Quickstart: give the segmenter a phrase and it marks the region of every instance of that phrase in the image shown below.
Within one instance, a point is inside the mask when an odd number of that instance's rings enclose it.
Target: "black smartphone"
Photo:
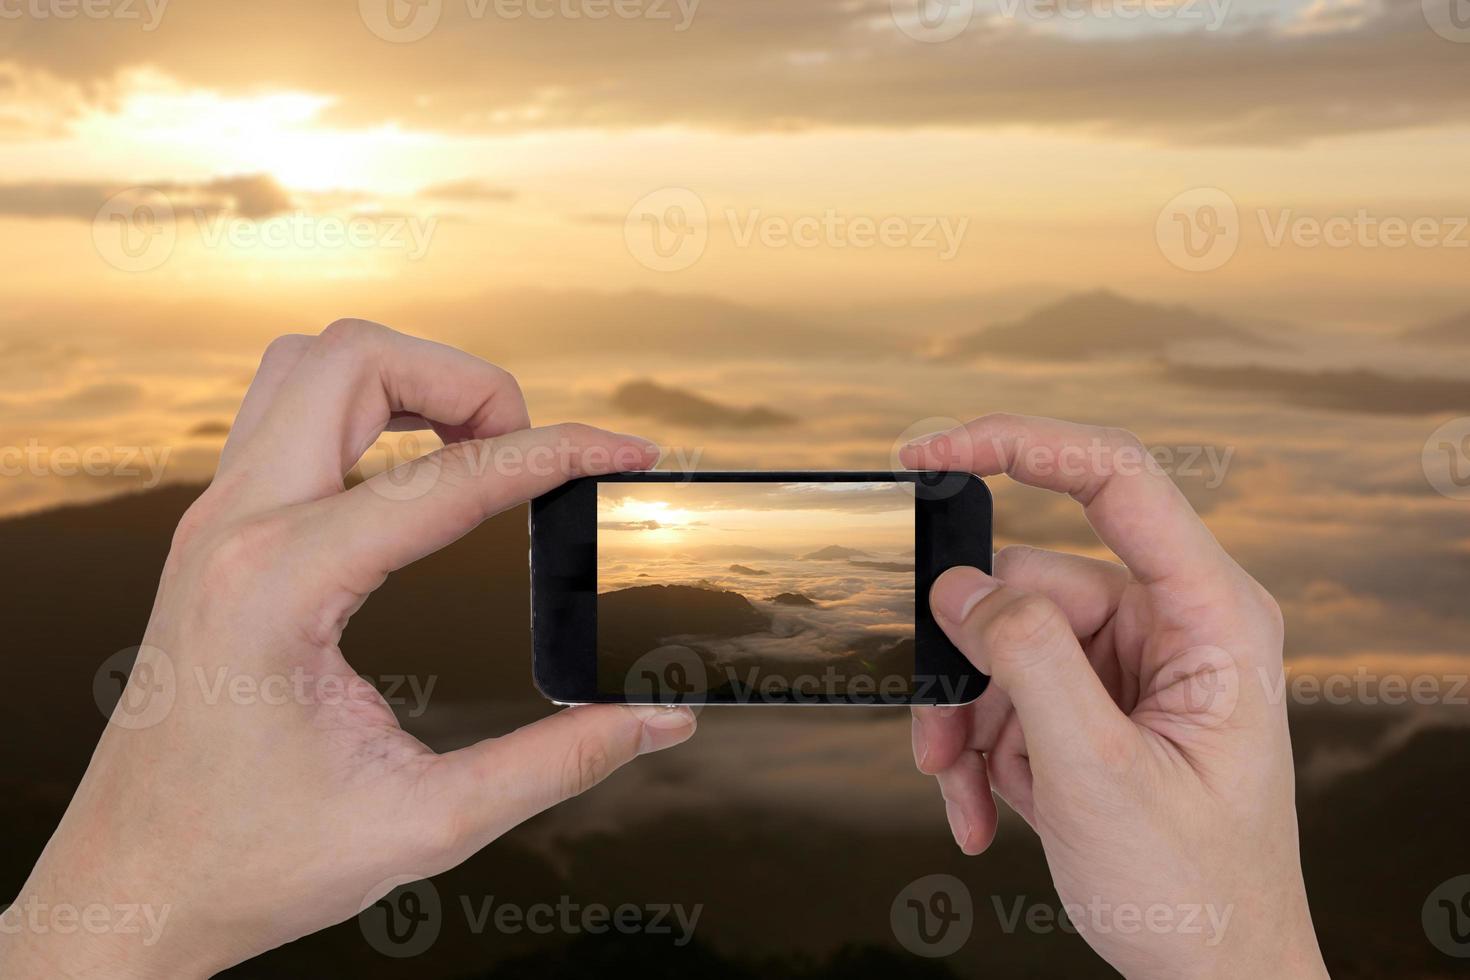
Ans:
[[[543,695],[558,703],[719,704],[961,704],[979,697],[988,681],[949,641],[932,617],[926,596],[937,575],[956,564],[992,568],[992,501],[985,483],[970,474],[931,472],[645,472],[574,480],[534,501],[531,507],[533,676]]]

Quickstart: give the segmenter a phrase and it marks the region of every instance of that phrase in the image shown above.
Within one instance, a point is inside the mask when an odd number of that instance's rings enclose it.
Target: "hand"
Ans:
[[[203,976],[353,915],[387,891],[386,878],[444,872],[525,819],[590,787],[635,756],[683,742],[695,727],[689,711],[604,705],[569,709],[505,736],[438,756],[401,729],[382,697],[353,671],[336,644],[348,619],[391,571],[449,544],[490,516],[550,490],[571,476],[650,467],[658,450],[644,440],[573,424],[531,430],[520,388],[507,372],[463,353],[362,322],[343,320],[316,337],[290,336],[271,344],[240,410],[213,481],[179,525],[133,676],[73,800],[0,933],[0,975]],[[24,927],[25,908],[81,908],[141,905],[162,933],[123,935]],[[344,491],[344,475],[385,430],[428,426],[439,432],[447,447]],[[236,699],[216,679],[242,674],[258,693]],[[171,675],[172,699],[145,700]],[[126,716],[124,702],[142,697],[146,709]]]
[[[1080,503],[1097,534],[1125,564],[1025,548],[1007,548],[996,555],[993,578],[973,568],[952,568],[937,580],[929,599],[940,626],[993,683],[973,706],[915,709],[914,748],[920,770],[937,776],[953,833],[964,852],[977,855],[991,843],[998,821],[993,789],[1038,833],[1059,896],[1082,937],[1127,978],[1326,977],[1311,923],[1300,865],[1291,749],[1284,703],[1268,694],[1283,678],[1283,627],[1278,605],[1223,550],[1136,438],[1124,432],[1014,416],[990,416],[905,448],[901,459],[910,467],[1008,474],[1019,482],[1069,494]]]

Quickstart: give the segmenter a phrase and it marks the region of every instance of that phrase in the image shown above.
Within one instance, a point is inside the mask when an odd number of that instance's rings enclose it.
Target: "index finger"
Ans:
[[[917,440],[901,450],[900,458],[907,467],[937,469],[967,469],[982,477],[1004,473],[1020,483],[1067,494],[1079,502],[1100,539],[1119,556],[1141,583],[1152,584],[1168,579],[1208,577],[1235,565],[1168,476],[1137,438],[1125,430],[1090,426],[1037,417],[997,414],[981,417],[962,426]]]
[[[273,397],[236,459],[253,498],[267,505],[303,502],[341,491],[344,475],[397,416],[420,417],[453,439],[494,437],[529,426],[527,408],[516,380],[505,370],[454,348],[400,333],[367,321],[336,321],[310,342]]]

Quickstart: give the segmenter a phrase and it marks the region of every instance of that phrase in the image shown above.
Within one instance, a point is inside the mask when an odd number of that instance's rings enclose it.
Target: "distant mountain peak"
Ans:
[[[1470,345],[1470,311],[1451,316],[1404,331],[1403,338],[1412,341],[1448,345]]]
[[[1069,360],[1116,354],[1159,354],[1176,343],[1205,340],[1227,340],[1259,347],[1268,344],[1264,339],[1217,316],[1203,313],[1183,305],[1166,305],[1132,299],[1105,288],[1070,295],[1019,318],[957,337],[948,347],[948,353],[972,356],[992,354],[1051,360]]]
[[[870,554],[861,550],[840,546],[832,545],[804,555],[803,559],[814,560],[844,559],[866,557]]]

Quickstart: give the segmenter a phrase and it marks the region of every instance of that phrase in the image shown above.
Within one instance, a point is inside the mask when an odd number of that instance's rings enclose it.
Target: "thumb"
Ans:
[[[686,707],[637,706],[604,704],[570,707],[502,737],[489,739],[438,757],[433,776],[439,783],[434,798],[445,806],[444,819],[460,830],[453,845],[466,856],[534,815],[594,787],[614,771],[637,757],[684,742],[695,732],[694,714]]]
[[[951,641],[1010,698],[1022,725],[1033,771],[1065,769],[1077,764],[1124,761],[1136,746],[1137,731],[1111,698],[1081,648],[1064,613],[1046,597],[1011,587],[973,567],[956,567],[937,578],[929,597],[937,621]]]

